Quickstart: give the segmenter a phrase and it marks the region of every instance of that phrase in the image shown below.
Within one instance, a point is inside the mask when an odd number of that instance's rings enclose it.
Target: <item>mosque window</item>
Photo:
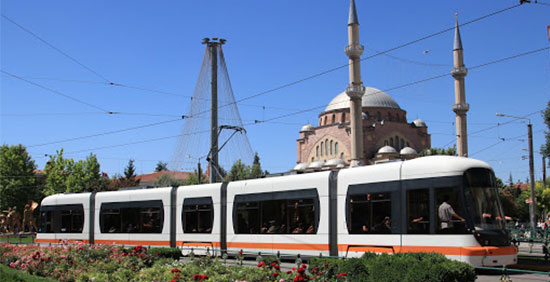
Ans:
[[[333,155],[333,142],[331,139],[330,144],[330,155]]]
[[[394,138],[390,137],[389,142],[389,143],[392,148],[394,145],[393,139]]]
[[[402,149],[399,147],[399,137],[397,136],[395,136],[395,146],[397,150],[398,150]]]
[[[381,112],[378,111],[377,114],[377,121],[381,121],[382,119]]]
[[[404,148],[405,147],[405,143],[403,139],[401,139],[401,148]]]
[[[312,163],[314,161],[314,157],[312,157],[311,160]]]
[[[320,118],[319,121],[319,126],[323,125],[322,124],[322,118]]]
[[[327,138],[325,141],[325,154],[328,155],[329,155],[329,142]]]
[[[344,160],[344,153],[343,151],[340,155],[340,159]]]
[[[319,146],[316,146],[316,156],[319,157]]]
[[[324,142],[321,142],[320,146],[321,148],[321,156],[325,155],[323,154],[324,150],[323,151],[324,147]]]
[[[342,121],[342,123],[346,122],[346,113],[344,113],[346,112],[342,113],[341,123]]]
[[[332,122],[330,123],[335,123],[336,121],[336,116],[334,113],[332,116]]]
[[[339,154],[338,153],[338,144],[339,143],[335,142],[334,147],[335,155]]]
[[[388,144],[388,140],[385,140],[384,142],[384,146],[387,146]]]
[[[406,142],[406,146],[409,147],[410,147],[409,142]]]
[[[324,125],[327,125],[328,121],[328,117],[326,116],[325,115],[324,121]]]
[[[388,120],[391,121],[393,120],[392,116],[390,112],[388,112]]]

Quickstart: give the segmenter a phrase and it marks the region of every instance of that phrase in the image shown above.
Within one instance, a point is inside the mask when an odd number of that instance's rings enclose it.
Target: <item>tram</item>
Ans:
[[[297,174],[240,181],[188,186],[77,194],[59,194],[46,197],[41,204],[41,230],[36,239],[37,243],[58,243],[62,240],[81,241],[86,243],[177,247],[188,249],[235,253],[242,251],[249,253],[325,256],[358,257],[365,252],[386,253],[419,252],[434,252],[477,266],[493,266],[514,264],[517,260],[517,250],[510,242],[510,236],[504,227],[504,217],[498,197],[493,170],[487,163],[475,159],[447,156],[430,156],[408,160],[337,170]],[[439,215],[443,201],[447,203],[461,219],[442,219]]]

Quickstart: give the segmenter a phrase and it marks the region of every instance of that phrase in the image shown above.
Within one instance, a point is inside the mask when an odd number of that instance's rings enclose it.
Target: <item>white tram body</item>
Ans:
[[[240,181],[189,186],[92,193],[52,195],[41,202],[41,231],[35,240],[39,243],[58,243],[62,240],[79,241],[94,244],[108,244],[181,247],[187,254],[192,249],[194,253],[219,255],[223,252],[236,253],[242,250],[246,253],[252,253],[311,256],[328,256],[357,257],[366,252],[387,253],[414,252],[440,252],[449,258],[480,266],[510,265],[517,262],[517,249],[510,244],[509,237],[503,226],[503,216],[494,185],[494,176],[489,164],[474,159],[445,156],[431,156],[408,160],[339,170],[299,174]],[[451,203],[456,212],[466,218],[465,222],[443,222],[438,216],[438,208],[443,200]]]

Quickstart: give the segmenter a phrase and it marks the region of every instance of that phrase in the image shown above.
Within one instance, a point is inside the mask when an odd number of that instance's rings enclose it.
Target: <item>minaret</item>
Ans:
[[[349,45],[345,47],[345,52],[349,59],[349,71],[350,83],[346,89],[346,93],[350,98],[350,115],[351,137],[351,167],[363,165],[363,141],[362,118],[362,97],[365,91],[365,88],[362,84],[360,69],[360,57],[365,49],[359,42],[359,25],[354,0],[351,0],[350,5],[348,27],[348,41]]]
[[[466,113],[469,109],[469,104],[466,103],[465,98],[465,77],[468,71],[463,62],[463,51],[459,28],[458,21],[458,14],[456,14],[456,21],[454,43],[453,53],[454,61],[454,68],[450,71],[455,81],[455,104],[451,107],[456,114],[456,124],[457,146],[457,155],[463,157],[468,157],[467,127]]]

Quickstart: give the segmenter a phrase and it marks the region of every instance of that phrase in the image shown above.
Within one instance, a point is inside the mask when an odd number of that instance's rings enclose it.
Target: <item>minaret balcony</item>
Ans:
[[[461,78],[466,76],[468,72],[467,68],[464,66],[459,66],[461,67],[456,67],[451,70],[451,75],[455,78]]]
[[[348,57],[353,58],[359,58],[362,54],[364,51],[364,46],[360,44],[352,44],[345,47],[345,52]]]
[[[452,109],[455,113],[460,115],[461,114],[465,114],[468,110],[469,112],[469,104],[465,103],[457,103],[459,104],[454,104],[452,107]]]
[[[349,84],[345,91],[346,93],[350,98],[351,99],[355,99],[362,98],[365,92],[365,88],[363,85],[359,84]]]

